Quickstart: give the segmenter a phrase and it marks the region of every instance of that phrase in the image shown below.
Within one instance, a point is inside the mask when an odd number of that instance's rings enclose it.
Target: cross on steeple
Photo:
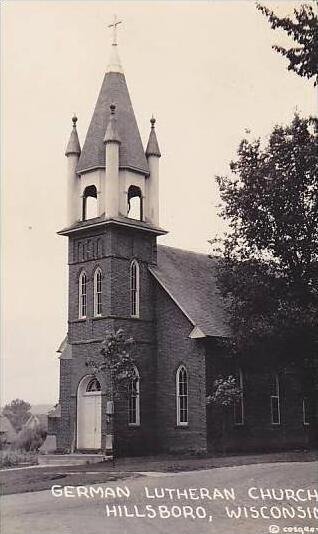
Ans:
[[[117,27],[122,21],[117,20],[117,16],[115,14],[114,17],[113,23],[108,25],[108,28],[113,28],[113,45],[117,45]]]

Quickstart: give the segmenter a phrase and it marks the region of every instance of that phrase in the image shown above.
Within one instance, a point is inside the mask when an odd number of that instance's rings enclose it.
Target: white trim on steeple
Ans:
[[[197,326],[195,326],[191,332],[189,336],[192,339],[196,339],[205,338],[206,336],[204,332]]]
[[[123,75],[123,68],[121,64],[121,62],[118,51],[118,45],[116,44],[112,44],[111,49],[111,51],[108,65],[106,69],[106,73],[112,72],[115,73],[122,73]]]

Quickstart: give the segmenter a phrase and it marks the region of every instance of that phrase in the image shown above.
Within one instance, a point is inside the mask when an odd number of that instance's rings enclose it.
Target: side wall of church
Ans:
[[[191,324],[178,307],[162,288],[156,283],[156,310],[158,351],[157,396],[157,426],[159,447],[162,451],[205,452],[207,448],[205,389],[205,350],[202,341],[190,339],[189,335],[193,328]],[[182,363],[186,368],[188,375],[188,404],[189,422],[188,426],[177,426],[177,417],[176,372]]]
[[[237,375],[238,368],[242,370],[243,382],[243,424],[235,424],[233,407],[229,408],[225,415],[226,425],[224,440],[222,440],[220,433],[221,426],[219,420],[220,415],[212,406],[207,408],[208,434],[209,450],[222,450],[225,442],[226,451],[246,451],[277,450],[308,447],[312,444],[313,434],[313,425],[304,425],[303,418],[303,399],[306,395],[302,382],[302,370],[294,367],[274,368],[260,362],[240,364],[225,358],[216,346],[209,348],[207,356],[207,391],[216,377],[221,376]],[[280,424],[273,424],[271,410],[271,377],[276,371],[279,379]]]

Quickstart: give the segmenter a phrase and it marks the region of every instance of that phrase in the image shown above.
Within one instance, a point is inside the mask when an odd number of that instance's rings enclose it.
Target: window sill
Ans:
[[[140,423],[128,423],[128,427],[131,429],[136,429],[140,428],[141,424],[140,426]]]
[[[188,423],[182,424],[178,423],[175,428],[178,429],[185,429],[183,430],[189,429],[189,425]]]

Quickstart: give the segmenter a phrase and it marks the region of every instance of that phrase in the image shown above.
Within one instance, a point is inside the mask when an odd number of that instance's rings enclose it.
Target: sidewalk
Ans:
[[[9,494],[39,491],[51,488],[52,484],[67,485],[81,485],[99,483],[138,477],[147,472],[169,473],[207,469],[264,463],[287,462],[309,462],[318,461],[318,450],[314,451],[295,451],[246,455],[202,457],[162,455],[147,457],[118,458],[113,466],[111,461],[87,465],[61,466],[38,466],[1,471],[1,494]]]

